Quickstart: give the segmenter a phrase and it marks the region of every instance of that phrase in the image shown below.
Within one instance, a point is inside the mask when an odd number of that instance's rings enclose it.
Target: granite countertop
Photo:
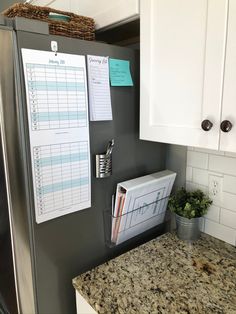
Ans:
[[[204,234],[201,239],[192,244],[181,241],[174,234],[168,233],[132,250],[81,275],[73,280],[74,287],[98,313],[119,313],[134,314],[159,313],[168,314],[172,313],[221,314],[236,314],[236,248],[221,241]]]

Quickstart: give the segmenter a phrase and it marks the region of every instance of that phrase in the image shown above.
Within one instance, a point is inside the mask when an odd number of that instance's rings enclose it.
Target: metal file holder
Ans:
[[[96,172],[96,178],[103,178],[108,177],[112,175],[112,154],[108,155],[104,154],[97,154],[96,156],[95,154]]]
[[[126,213],[119,216],[114,216],[111,212],[111,210],[107,210],[103,212],[104,225],[105,243],[109,248],[111,248],[121,244],[139,235],[139,236],[143,234],[150,229],[154,228],[158,226],[164,222],[166,218],[166,211],[168,203],[169,196],[162,198],[148,204],[146,204]],[[122,219],[124,228],[119,232],[124,234],[129,234],[125,240],[117,244],[112,237],[112,226],[120,225]],[[142,215],[145,213],[150,214],[150,218],[142,222],[138,221],[136,225],[132,224],[133,219],[136,219],[138,215]],[[143,231],[138,232],[139,228]],[[155,209],[156,213],[153,215]],[[134,231],[130,232],[132,228]]]

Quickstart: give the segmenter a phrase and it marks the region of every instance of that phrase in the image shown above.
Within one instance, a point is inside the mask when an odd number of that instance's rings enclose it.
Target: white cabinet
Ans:
[[[89,304],[82,296],[77,290],[75,291],[76,297],[76,313],[79,314],[98,314]]]
[[[229,0],[229,9],[228,22],[227,39],[226,48],[225,65],[224,86],[223,90],[222,111],[221,121],[229,121],[233,125],[232,129],[228,132],[221,132],[220,137],[220,149],[224,151],[231,151],[236,152],[236,0]]]
[[[132,20],[139,18],[139,0],[72,0],[68,1],[62,0],[33,0],[31,3],[35,5],[39,5],[48,6],[61,10],[69,11],[78,14],[88,16],[94,18],[96,25],[96,29],[106,28],[125,23]]]
[[[141,0],[140,14],[141,22],[141,91],[140,138],[146,140],[232,151],[236,151],[236,18],[236,0]],[[225,133],[220,130],[220,125],[223,120],[230,120],[234,126],[230,132]],[[210,120],[212,125],[209,131],[204,131],[201,125],[203,120]]]

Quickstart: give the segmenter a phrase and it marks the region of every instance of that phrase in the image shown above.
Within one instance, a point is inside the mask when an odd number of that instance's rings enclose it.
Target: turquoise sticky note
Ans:
[[[130,71],[130,62],[126,60],[112,59],[111,57],[109,60],[109,64],[110,80],[111,86],[133,86],[133,83]]]

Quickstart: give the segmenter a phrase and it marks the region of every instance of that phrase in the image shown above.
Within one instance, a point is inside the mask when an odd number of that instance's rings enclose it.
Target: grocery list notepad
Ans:
[[[109,72],[109,64],[108,57],[97,56],[87,55],[88,75],[89,98],[90,112],[90,121],[99,121],[112,120],[111,96],[110,95]]]

